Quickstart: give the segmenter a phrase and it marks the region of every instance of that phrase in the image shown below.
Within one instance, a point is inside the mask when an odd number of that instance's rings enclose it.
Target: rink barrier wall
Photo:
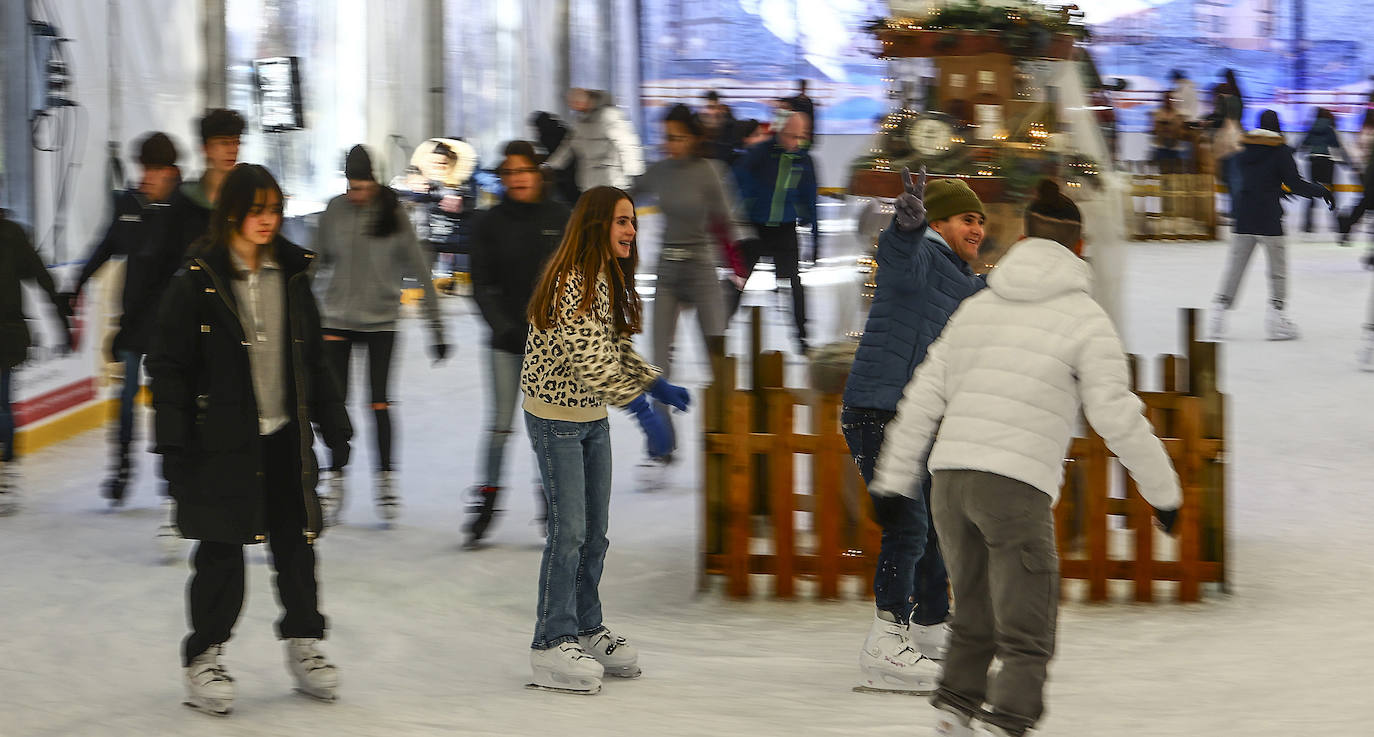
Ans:
[[[840,431],[840,394],[783,387],[783,355],[760,350],[760,308],[754,307],[748,369],[751,388],[737,387],[738,359],[724,355],[723,342],[711,345],[713,382],[704,395],[703,516],[699,589],[708,589],[713,576],[724,577],[727,596],[751,598],[756,576],[770,576],[773,598],[795,599],[799,581],[814,581],[819,598],[839,599],[844,578],[860,578],[857,590],[868,593],[882,534],[870,518],[869,498]],[[1136,391],[1180,478],[1184,499],[1172,538],[1154,527],[1153,510],[1099,436],[1091,432],[1072,441],[1066,457],[1065,481],[1054,514],[1062,579],[1086,581],[1086,599],[1097,603],[1111,599],[1111,580],[1130,583],[1133,600],[1147,603],[1157,599],[1156,583],[1173,583],[1178,602],[1198,602],[1203,584],[1215,583],[1226,591],[1225,398],[1217,389],[1217,344],[1197,341],[1198,310],[1181,311],[1186,356],[1166,355],[1158,359],[1160,391]],[[1131,357],[1132,381],[1137,388],[1142,359]]]

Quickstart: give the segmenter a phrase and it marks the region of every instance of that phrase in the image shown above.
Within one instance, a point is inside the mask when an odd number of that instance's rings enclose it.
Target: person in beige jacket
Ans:
[[[1046,180],[1026,212],[1026,238],[1013,245],[988,277],[988,288],[964,301],[915,373],[886,432],[871,491],[883,495],[917,495],[928,468],[933,473],[932,512],[957,603],[943,674],[931,701],[938,708],[944,734],[1022,736],[1041,719],[1048,663],[1054,651],[1059,577],[1052,512],[1063,478],[1063,459],[1083,407],[1088,421],[1130,472],[1168,530],[1182,499],[1177,475],[1130,388],[1124,350],[1108,315],[1090,296],[1090,267],[1062,243],[1080,244],[1081,220],[1077,207]],[[1003,665],[991,680],[988,670],[995,656]]]

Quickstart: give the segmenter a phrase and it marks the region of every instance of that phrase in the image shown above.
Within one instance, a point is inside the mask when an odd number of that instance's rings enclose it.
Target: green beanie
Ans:
[[[924,201],[928,222],[934,222],[967,212],[975,212],[986,216],[982,202],[965,181],[958,179],[936,179],[926,186]]]

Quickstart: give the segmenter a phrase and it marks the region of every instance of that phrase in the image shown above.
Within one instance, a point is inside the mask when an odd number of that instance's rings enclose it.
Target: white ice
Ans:
[[[616,457],[611,546],[602,587],[607,623],[633,637],[642,650],[643,679],[608,682],[598,697],[573,697],[525,690],[541,538],[532,524],[531,460],[522,432],[511,442],[509,490],[488,550],[460,551],[464,489],[473,483],[485,410],[481,359],[485,332],[467,299],[444,299],[457,358],[431,368],[416,320],[406,321],[395,386],[403,515],[397,529],[378,530],[363,472],[352,476],[345,522],[319,542],[322,608],[331,621],[326,650],[342,670],[341,700],[329,706],[294,696],[272,625],[278,612],[262,548],[249,548],[249,596],[225,660],[240,689],[233,717],[215,720],[182,707],[178,645],[184,634],[187,564],[157,565],[152,535],[158,523],[155,459],[141,455],[128,509],[107,513],[98,489],[108,463],[105,432],[92,432],[23,460],[25,509],[0,525],[0,736],[311,735],[923,735],[934,721],[923,698],[853,694],[858,652],[872,613],[867,601],[739,602],[696,590],[699,511],[697,433],[681,433],[691,447],[667,491],[646,495],[630,488],[641,442],[634,424],[612,411]],[[1262,339],[1263,264],[1253,262],[1223,355],[1223,390],[1230,396],[1231,595],[1209,591],[1200,605],[1066,604],[1061,613],[1042,734],[1071,736],[1368,734],[1374,721],[1368,665],[1374,657],[1374,552],[1369,491],[1374,472],[1369,415],[1374,375],[1359,373],[1353,360],[1372,277],[1357,264],[1357,250],[1295,240],[1291,247],[1291,311],[1305,333],[1301,341],[1273,344]],[[1147,355],[1179,351],[1177,307],[1206,305],[1218,279],[1225,245],[1130,245],[1127,258],[1130,350]],[[680,378],[698,389],[706,374],[691,319],[679,327]],[[819,286],[812,301],[822,337],[835,331],[836,304],[849,285]],[[371,434],[355,375],[353,390],[359,472],[372,464]],[[769,343],[787,345],[786,323],[763,292],[750,298],[770,306]]]

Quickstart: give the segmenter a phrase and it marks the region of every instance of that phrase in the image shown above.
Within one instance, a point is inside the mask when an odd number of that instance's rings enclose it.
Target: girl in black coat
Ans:
[[[209,235],[192,247],[187,263],[167,288],[147,366],[152,379],[156,442],[182,534],[197,541],[187,601],[192,629],[182,648],[189,705],[220,715],[232,707],[233,683],[218,660],[239,613],[245,593],[242,545],[268,541],[284,612],[276,628],[287,643],[287,660],[300,690],[321,699],[333,699],[338,674],[316,647],[326,631],[317,603],[314,541],[324,526],[315,488],[319,469],[313,451],[312,422],[337,458],[347,455],[351,430],[337,384],[324,361],[319,316],[310,288],[308,270],[313,255],[279,237],[283,198],[275,179],[261,166],[240,164],[227,175],[211,219]]]

